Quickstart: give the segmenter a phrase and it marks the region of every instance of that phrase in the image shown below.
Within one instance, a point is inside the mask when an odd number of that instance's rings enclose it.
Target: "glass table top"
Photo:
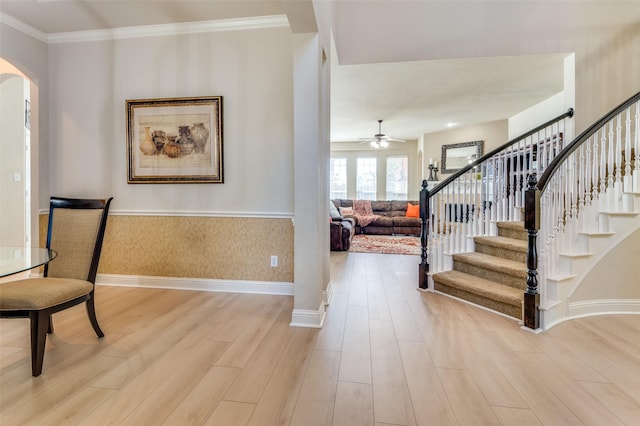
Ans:
[[[30,247],[16,247],[0,246],[0,278],[25,271],[34,268],[38,267],[47,263],[54,259],[58,254],[54,251],[46,248]]]

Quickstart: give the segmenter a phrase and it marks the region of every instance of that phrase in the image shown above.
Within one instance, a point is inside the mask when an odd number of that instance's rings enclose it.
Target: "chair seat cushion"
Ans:
[[[77,298],[89,294],[93,289],[93,283],[77,279],[59,278],[47,278],[33,278],[14,281],[0,284],[0,310],[42,310]]]

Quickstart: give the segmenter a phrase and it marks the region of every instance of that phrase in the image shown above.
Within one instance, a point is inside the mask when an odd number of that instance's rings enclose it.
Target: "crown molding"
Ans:
[[[289,23],[286,15],[278,15],[244,18],[192,22],[169,24],[149,25],[134,27],[127,27],[99,30],[79,31],[55,33],[44,33],[9,15],[0,13],[0,21],[28,35],[50,44],[95,41],[104,41],[147,37],[170,36],[201,33],[271,28],[288,27]]]
[[[5,13],[0,12],[0,23],[3,23],[15,29],[39,40],[46,43],[48,42],[48,36],[46,33],[42,32],[18,19],[12,16]]]

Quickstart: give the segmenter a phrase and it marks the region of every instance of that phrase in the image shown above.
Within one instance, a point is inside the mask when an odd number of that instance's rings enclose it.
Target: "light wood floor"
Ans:
[[[332,253],[332,280],[335,292],[323,330],[289,327],[292,299],[287,297],[108,287],[97,288],[97,313],[107,337],[97,340],[81,306],[55,316],[56,333],[48,338],[43,375],[31,378],[27,320],[0,320],[0,425],[126,424],[131,425],[457,425],[554,425],[591,424],[595,425],[640,424],[640,316],[606,316],[567,322],[539,336],[522,330],[514,321],[437,294],[416,291],[417,257],[411,256]]]

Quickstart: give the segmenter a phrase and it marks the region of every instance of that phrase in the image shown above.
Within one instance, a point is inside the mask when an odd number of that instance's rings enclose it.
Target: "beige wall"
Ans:
[[[177,216],[145,216],[109,215],[99,270],[99,273],[135,276],[200,278],[223,280],[242,280],[284,282],[293,282],[293,226],[290,219],[234,218]],[[45,242],[48,214],[41,214],[40,219],[40,240]],[[270,258],[273,254],[278,256],[278,267],[270,267]]]
[[[640,299],[640,281],[638,277],[637,261],[640,257],[640,229],[634,232],[603,257],[591,270],[570,298],[570,302],[575,302],[602,299]]]
[[[484,154],[508,141],[508,123],[506,119],[498,121],[483,123],[478,125],[425,134],[423,136],[423,166],[425,180],[429,177],[429,172],[428,167],[430,158],[437,162],[440,169],[441,161],[441,145],[482,140],[484,141]],[[438,172],[439,181],[451,175]]]
[[[616,106],[640,90],[640,25],[640,21],[636,24],[620,30],[616,34],[598,37],[590,36],[586,33],[584,37],[573,40],[573,45],[571,51],[575,51],[576,113],[576,135],[583,131],[589,126]]]

